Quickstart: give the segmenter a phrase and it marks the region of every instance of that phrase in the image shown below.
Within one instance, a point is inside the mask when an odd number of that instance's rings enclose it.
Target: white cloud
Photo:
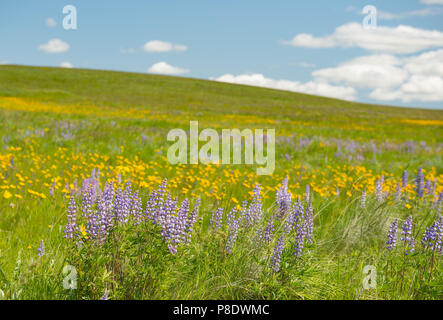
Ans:
[[[376,55],[359,57],[350,61],[342,63],[336,67],[317,70],[312,73],[315,78],[321,80],[336,83],[341,83],[341,82],[354,87],[364,88],[383,87],[383,88],[397,86],[403,83],[408,78],[408,72],[404,70],[399,66],[401,62],[399,59],[391,55],[384,54],[386,55]]]
[[[148,70],[148,72],[162,74],[173,75],[184,74],[189,72],[189,70],[188,69],[184,69],[170,65],[165,62],[160,62],[153,64]]]
[[[443,0],[421,0],[420,2],[424,4],[442,4],[443,6]]]
[[[377,88],[369,95],[374,99],[391,101],[392,100],[400,100],[404,102],[418,101],[431,102],[443,101],[443,49],[434,51],[426,52],[419,55],[402,59],[402,68],[408,72],[408,79],[399,86],[395,88]]]
[[[317,95],[332,97],[347,100],[356,100],[356,91],[352,87],[336,86],[331,85],[325,82],[315,81],[310,81],[305,83],[301,83],[297,81],[283,80],[275,80],[270,78],[266,78],[263,74],[241,74],[236,76],[231,74],[226,74],[216,78],[210,78],[216,81],[248,85],[271,88],[290,91],[299,92]]]
[[[7,61],[0,61],[0,65],[4,65],[10,63]]]
[[[397,13],[392,13],[380,10],[377,10],[377,19],[384,20],[388,20],[403,19],[405,18],[418,16],[419,17],[424,17],[434,15],[438,15],[442,13],[443,11],[439,8],[425,8],[423,9],[410,11]]]
[[[60,65],[60,67],[69,68],[73,68],[73,64],[69,62],[62,62]]]
[[[405,70],[412,74],[416,75],[420,75],[437,76],[443,77],[443,49],[422,53],[421,55],[412,57],[405,59]]]
[[[57,26],[57,22],[52,18],[47,18],[45,21],[46,26],[50,27],[54,27]]]
[[[400,100],[404,102],[420,101],[424,102],[437,101],[443,101],[443,49],[423,53],[417,56],[399,58],[395,56],[386,54],[380,55],[363,56],[340,64],[336,67],[321,69],[312,72],[315,81],[325,82],[335,84],[345,85],[357,88],[366,88],[373,89],[369,96],[375,99],[383,101],[387,101]]]
[[[443,32],[435,30],[427,30],[415,28],[410,26],[400,25],[394,28],[382,26],[375,28],[365,28],[359,23],[353,22],[337,27],[332,34],[322,37],[315,37],[310,34],[298,34],[290,41],[284,43],[286,44],[299,47],[320,48],[345,47],[359,47],[368,50],[373,51],[404,54],[417,52],[432,48],[443,47]]]
[[[375,89],[369,96],[375,99],[387,101],[398,100],[405,102],[417,101],[428,102],[434,102],[443,101],[443,80],[441,77],[433,76],[427,76],[413,75],[409,80],[398,88],[393,90],[389,89],[379,88]]]
[[[143,47],[146,52],[161,52],[180,51],[186,51],[187,47],[184,45],[178,45],[163,41],[157,40],[153,40],[148,42]]]
[[[38,49],[43,51],[47,53],[62,53],[68,51],[70,47],[69,44],[59,39],[55,38],[48,41],[48,43],[39,46]]]

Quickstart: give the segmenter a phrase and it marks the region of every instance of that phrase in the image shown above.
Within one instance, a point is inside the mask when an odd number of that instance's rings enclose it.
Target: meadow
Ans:
[[[443,299],[443,222],[441,215],[443,196],[443,111],[370,105],[276,90],[184,78],[106,71],[0,65],[0,299]],[[168,147],[167,134],[173,127],[188,130],[190,120],[198,121],[201,128],[244,128],[257,129],[276,128],[275,170],[272,175],[256,175],[256,165],[170,165],[166,157]],[[366,282],[368,266],[372,271],[372,281]]]

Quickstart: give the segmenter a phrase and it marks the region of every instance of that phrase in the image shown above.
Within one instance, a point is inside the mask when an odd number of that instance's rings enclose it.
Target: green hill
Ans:
[[[406,119],[419,120],[443,120],[443,111],[383,106],[357,103],[298,93],[249,86],[186,78],[121,72],[41,67],[27,67],[2,65],[0,69],[0,97],[22,97],[36,99],[40,101],[61,104],[92,104],[96,106],[123,109],[130,107],[159,112],[182,111],[198,117],[204,114],[216,117],[229,114],[244,115],[252,115],[278,121],[286,119],[295,121],[308,127],[327,127],[333,124],[336,128],[341,126],[378,127],[377,133],[362,135],[370,137],[409,138],[404,134],[403,125],[408,132],[408,125],[402,121]],[[428,140],[430,132],[421,125],[421,132],[415,132],[412,137]],[[341,135],[340,130],[335,133]]]

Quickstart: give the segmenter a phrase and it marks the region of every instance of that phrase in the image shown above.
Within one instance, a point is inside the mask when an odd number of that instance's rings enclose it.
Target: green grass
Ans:
[[[13,66],[1,65],[0,72],[0,288],[8,299],[99,299],[107,289],[111,299],[442,299],[443,283],[441,256],[421,249],[420,240],[424,230],[438,217],[434,199],[443,189],[443,111],[362,104],[290,92],[202,80],[142,74],[91,70]],[[117,226],[103,246],[84,246],[80,248],[63,238],[68,202],[63,193],[64,186],[89,176],[93,168],[101,168],[101,187],[107,179],[116,179],[117,173],[132,181],[144,203],[162,178],[169,178],[171,193],[181,201],[188,197],[194,206],[197,195],[203,196],[200,213],[191,243],[180,245],[175,255],[170,254],[158,227],[148,223],[137,226]],[[163,160],[170,144],[166,140],[167,131],[176,127],[189,129],[189,120],[198,120],[200,128],[275,128],[277,137],[276,154],[276,170],[272,176],[255,176],[254,166],[219,166],[209,173],[203,165],[178,167],[169,165]],[[280,272],[274,273],[269,267],[277,238],[268,245],[256,248],[253,244],[256,233],[275,212],[275,189],[287,174],[292,195],[302,197],[307,184],[311,184],[314,215],[314,243],[306,246],[302,257],[294,258],[290,244],[295,235],[290,236],[282,256]],[[262,184],[265,221],[254,227],[242,229],[231,255],[226,255],[227,227],[213,233],[207,226],[215,208],[223,207],[226,212],[244,200],[249,200],[254,182]],[[393,220],[399,218],[400,227],[409,215],[413,215],[417,252],[405,258],[400,249],[390,255],[385,248],[386,233]],[[420,165],[425,169],[425,178],[437,181],[437,189],[423,198],[415,197],[414,178]],[[363,188],[373,188],[373,179],[385,175],[385,186],[390,195],[381,203],[368,191],[366,208],[359,205]],[[69,291],[63,288],[64,268],[68,263],[78,270],[78,289]],[[374,265],[377,269],[377,289],[365,290],[362,286],[364,265]],[[394,198],[394,189],[404,169],[409,173],[409,184],[400,201]],[[36,251],[42,239],[46,248],[45,256],[39,258]],[[57,184],[54,197],[48,192],[54,180]],[[216,185],[218,198],[207,194]],[[284,227],[277,223],[276,231]],[[334,194],[339,185],[340,195]]]

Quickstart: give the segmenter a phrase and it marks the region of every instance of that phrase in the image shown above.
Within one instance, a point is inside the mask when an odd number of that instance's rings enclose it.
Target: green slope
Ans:
[[[2,65],[0,69],[0,97],[10,96],[36,99],[40,101],[61,104],[92,104],[96,106],[104,106],[118,109],[133,108],[147,109],[156,112],[184,111],[197,118],[204,115],[215,117],[231,114],[242,115],[253,115],[277,121],[297,121],[301,126],[294,129],[301,130],[308,134],[315,133],[345,137],[387,138],[436,140],[442,133],[440,125],[428,128],[404,123],[403,119],[443,121],[443,111],[382,106],[357,103],[298,93],[249,86],[186,78],[122,72],[41,67],[30,67]],[[344,128],[357,125],[360,129],[376,127],[375,132],[369,133],[353,128],[352,132],[342,133]],[[320,132],[313,131],[312,127],[321,128]]]

